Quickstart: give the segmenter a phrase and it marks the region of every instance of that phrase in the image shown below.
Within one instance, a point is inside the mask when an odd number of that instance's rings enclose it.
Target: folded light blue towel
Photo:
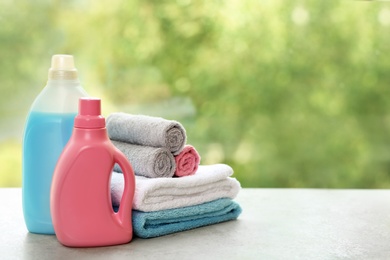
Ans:
[[[144,238],[149,238],[156,237],[178,232],[227,221],[236,219],[241,214],[242,210],[239,204],[228,198],[223,198],[217,200],[193,206],[149,212],[145,212],[133,210],[133,218],[132,218],[134,234],[139,237]]]

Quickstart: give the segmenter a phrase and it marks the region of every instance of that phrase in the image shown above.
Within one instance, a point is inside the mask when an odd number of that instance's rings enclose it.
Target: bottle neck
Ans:
[[[98,141],[108,141],[109,139],[105,126],[104,128],[97,128],[93,129],[87,128],[82,128],[74,127],[73,129],[72,138],[76,138],[76,140],[81,140],[93,142]]]
[[[75,87],[80,86],[80,82],[78,78],[74,79],[51,79],[49,78],[47,82],[47,86],[60,86]]]

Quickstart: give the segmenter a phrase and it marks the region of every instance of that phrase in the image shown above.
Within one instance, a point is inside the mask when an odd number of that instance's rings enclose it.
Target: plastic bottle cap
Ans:
[[[105,126],[105,120],[103,116],[101,116],[101,101],[99,98],[83,97],[79,99],[79,112],[75,119],[74,127],[79,128],[104,128]]]
[[[58,54],[52,56],[51,64],[51,68],[49,70],[49,76],[48,74],[49,79],[56,80],[76,80],[78,79],[77,70],[75,67],[74,63],[74,59],[72,55]]]
[[[79,114],[83,116],[97,116],[101,115],[101,103],[100,99],[96,98],[80,98],[79,101],[79,106],[80,104],[79,110]]]
[[[75,69],[73,56],[71,55],[58,54],[52,56],[51,64],[51,68],[55,70],[71,70]]]

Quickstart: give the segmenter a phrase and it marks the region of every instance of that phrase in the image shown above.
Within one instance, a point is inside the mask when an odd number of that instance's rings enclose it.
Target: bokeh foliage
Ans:
[[[87,92],[103,97],[103,106],[107,103],[106,113],[117,111],[144,113],[178,120],[186,127],[189,142],[195,146],[201,155],[203,163],[227,163],[234,168],[236,176],[244,187],[386,188],[390,186],[390,72],[390,4],[383,2],[349,1],[201,1],[181,0],[175,1],[106,1],[74,1],[64,2],[37,1],[2,4],[0,15],[6,26],[0,27],[0,49],[1,119],[9,117],[9,111],[14,111],[23,121],[29,105],[44,84],[50,56],[56,53],[69,53],[74,55]],[[7,141],[2,150],[14,147]],[[1,164],[8,163],[1,156]],[[0,127],[7,128],[3,122]]]

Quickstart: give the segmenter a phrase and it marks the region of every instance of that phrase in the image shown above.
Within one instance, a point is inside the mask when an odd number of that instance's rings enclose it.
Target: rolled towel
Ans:
[[[178,122],[172,120],[168,120],[158,117],[154,117],[142,115],[134,115],[123,113],[111,113],[106,120],[106,126],[109,137],[113,140],[121,141],[140,145],[156,147],[164,147],[166,148],[175,155],[179,154],[183,148],[186,142],[186,133],[184,127]]]
[[[226,198],[216,200],[198,205],[180,208],[149,212],[145,212],[133,210],[133,215],[132,219],[134,234],[139,237],[144,238],[149,238],[156,237],[205,226],[223,222],[236,219],[241,214],[242,210],[239,204]]]
[[[133,203],[133,209],[146,212],[191,206],[207,202],[221,198],[229,198],[233,199],[238,193],[240,189],[240,184],[235,178],[229,177],[233,174],[233,170],[230,166],[223,164],[216,164],[214,165],[200,166],[195,174],[184,178],[147,178],[136,175],[136,188]],[[118,207],[123,191],[124,184],[123,175],[113,172],[111,179],[111,194],[113,205]]]
[[[196,171],[200,162],[200,157],[198,153],[194,147],[190,145],[185,145],[181,153],[175,156],[176,168],[174,175],[178,177],[193,175]]]
[[[174,156],[172,155],[170,151],[165,148],[160,148],[145,146],[137,145],[116,141],[112,141],[115,147],[117,147],[127,158],[133,167],[135,174],[139,176],[144,176],[150,178],[169,177],[173,177],[176,167]],[[117,164],[114,167],[114,171],[123,172]]]

